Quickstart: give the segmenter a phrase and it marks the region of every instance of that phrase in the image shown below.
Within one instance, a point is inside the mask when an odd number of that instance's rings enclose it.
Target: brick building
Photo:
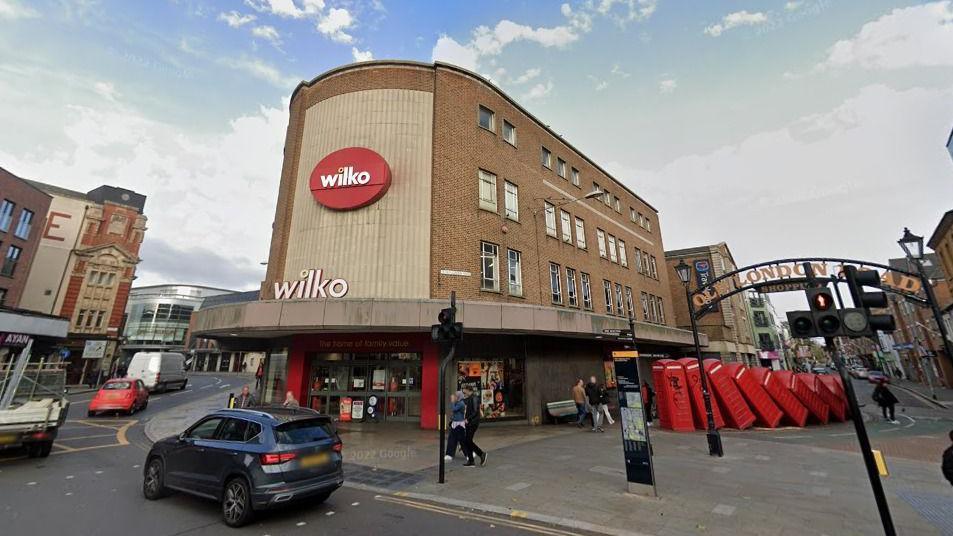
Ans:
[[[15,309],[20,307],[21,298],[36,253],[51,201],[51,196],[32,185],[27,181],[0,167],[0,306]]]
[[[699,332],[708,335],[708,345],[702,348],[704,356],[717,358],[730,362],[742,362],[752,366],[759,365],[751,323],[750,303],[743,292],[722,301],[711,311],[698,320]],[[674,268],[682,259],[691,267],[694,278],[689,284],[692,291],[727,273],[737,270],[737,266],[726,243],[722,242],[717,244],[669,251],[665,251],[666,273],[674,273]],[[676,278],[670,278],[671,295],[682,297],[675,300],[675,316],[676,326],[683,329],[690,329],[691,323],[682,283]]]
[[[102,185],[86,194],[35,181],[27,182],[52,196],[48,217],[42,232],[34,264],[30,272],[21,302],[23,308],[69,319],[69,334],[64,346],[69,352],[69,381],[78,382],[83,374],[107,370],[118,350],[127,299],[139,259],[139,249],[145,232],[146,218],[143,213],[145,196],[125,189]]]
[[[261,347],[268,351],[264,401],[277,400],[289,389],[304,403],[347,419],[382,418],[436,426],[438,346],[430,341],[430,327],[454,290],[466,333],[448,377],[451,385],[475,384],[480,389],[488,418],[512,418],[540,422],[546,402],[567,399],[574,378],[595,375],[611,385],[614,381],[606,359],[622,345],[606,339],[602,329],[626,327],[627,314],[635,316],[638,348],[645,356],[673,356],[692,341],[690,333],[675,328],[657,211],[487,80],[453,65],[382,61],[349,65],[324,73],[294,91],[267,273],[258,301],[202,308],[193,323],[196,336],[217,339],[223,349]]]

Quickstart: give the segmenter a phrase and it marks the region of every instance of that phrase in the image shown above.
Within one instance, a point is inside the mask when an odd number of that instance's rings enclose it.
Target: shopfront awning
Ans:
[[[428,300],[317,299],[313,300],[268,300],[223,305],[200,310],[193,314],[194,323],[193,334],[205,338],[275,338],[304,333],[390,332],[429,332],[440,310],[448,305],[446,301]],[[605,339],[604,330],[627,330],[627,319],[577,310],[529,305],[502,303],[457,301],[457,321],[463,322],[465,332],[476,333],[526,334],[595,339]],[[688,347],[693,345],[691,332],[669,326],[635,322],[636,342]],[[706,335],[700,333],[702,346],[708,343]]]
[[[64,318],[18,309],[0,308],[0,332],[20,334],[24,334],[34,338],[57,338],[62,339],[67,337],[69,322]]]

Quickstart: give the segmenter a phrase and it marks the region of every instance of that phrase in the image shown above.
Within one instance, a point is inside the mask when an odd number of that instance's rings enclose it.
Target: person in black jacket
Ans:
[[[599,386],[596,382],[596,377],[591,375],[590,381],[585,387],[585,391],[588,405],[590,409],[590,416],[592,423],[592,432],[603,432],[602,423],[602,414],[598,412],[600,401],[600,391]]]
[[[900,424],[895,418],[895,406],[899,401],[891,391],[887,388],[886,381],[881,380],[875,388],[871,398],[881,407],[884,419],[894,424]],[[888,416],[888,409],[889,411],[889,419]]]
[[[480,457],[480,465],[485,466],[487,457],[486,453],[474,442],[474,437],[479,426],[483,411],[479,395],[474,392],[472,387],[467,386],[463,389],[466,405],[466,441],[471,452]]]
[[[942,472],[945,478],[953,485],[953,444],[944,451],[942,458]],[[952,443],[953,441],[953,430],[950,430],[949,437]]]

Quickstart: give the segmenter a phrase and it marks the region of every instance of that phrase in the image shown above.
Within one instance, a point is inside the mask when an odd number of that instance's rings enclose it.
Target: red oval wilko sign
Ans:
[[[377,153],[369,149],[358,147],[353,147],[334,151],[321,160],[315,167],[310,176],[310,189],[317,202],[328,208],[336,210],[350,210],[360,208],[374,203],[385,194],[391,182],[391,174],[387,162]]]

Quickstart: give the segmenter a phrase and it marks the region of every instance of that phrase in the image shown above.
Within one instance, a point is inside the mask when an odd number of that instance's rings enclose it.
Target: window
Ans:
[[[613,203],[614,209],[616,212],[621,214],[621,205],[619,197],[613,197]]]
[[[545,147],[541,147],[541,162],[544,167],[551,169],[552,165],[552,155],[550,151]]]
[[[518,186],[505,180],[504,184],[505,204],[505,217],[512,220],[517,221],[519,220],[518,196]]]
[[[580,178],[579,171],[575,168],[571,168],[571,181],[574,186],[580,186]]]
[[[96,317],[94,325],[95,328],[101,328],[102,326],[102,322],[104,315],[104,311],[96,311]]]
[[[516,127],[509,123],[508,121],[504,120],[503,122],[502,131],[503,139],[507,142],[516,147],[517,140],[516,135]]]
[[[613,307],[612,286],[611,282],[607,280],[603,280],[604,292],[605,306],[608,314],[613,314]]]
[[[550,263],[551,285],[551,294],[552,302],[557,304],[562,303],[560,268],[556,263]]]
[[[557,175],[562,178],[566,178],[566,162],[560,158],[557,158]]]
[[[592,183],[593,189],[593,191],[602,191],[601,187],[595,182]]]
[[[642,251],[638,248],[636,248],[635,253],[635,262],[636,268],[639,273],[643,273],[642,255]]]
[[[509,294],[513,296],[523,296],[521,269],[521,252],[513,250],[508,250]]]
[[[643,313],[643,320],[649,321],[649,313],[648,294],[645,292],[641,292],[640,297]]]
[[[75,326],[79,328],[80,327],[82,327],[85,320],[86,315],[87,311],[84,309],[80,309],[77,315],[77,318],[75,322]]]
[[[618,262],[617,252],[616,245],[616,240],[613,235],[609,234],[608,237],[608,246],[609,258],[611,262]]]
[[[105,286],[110,287],[112,287],[114,282],[115,277],[115,273],[109,273],[107,279],[106,277],[106,281]]]
[[[498,256],[498,246],[494,244],[486,242],[481,242],[481,290],[499,291]]]
[[[223,420],[223,418],[217,417],[213,417],[200,422],[191,428],[186,434],[187,437],[198,439],[213,439],[215,435],[215,432]]]
[[[645,217],[644,220],[645,225],[645,229],[650,232],[652,232],[652,226],[651,222],[648,217]]]
[[[494,212],[497,212],[497,202],[496,175],[480,169],[478,173],[479,179],[480,208]]]
[[[638,223],[640,227],[644,228],[645,226],[645,221],[644,216],[640,213],[638,213]]]
[[[29,236],[34,215],[32,211],[25,209],[21,211],[19,222],[14,232],[15,236],[22,239],[27,239]]]
[[[560,213],[561,224],[562,240],[567,243],[572,243],[572,222],[571,217],[569,213],[561,210]]]
[[[222,441],[243,442],[245,441],[248,424],[249,424],[247,420],[230,418],[226,420],[219,435],[218,439]]]
[[[0,204],[0,231],[7,232],[9,229],[16,204],[10,201],[5,199]]]
[[[615,283],[616,306],[616,310],[619,315],[625,315],[625,312],[623,298],[623,289],[621,284]]]
[[[633,292],[631,287],[626,286],[625,288],[626,298],[626,302],[628,313],[635,319],[636,313],[634,309]]]
[[[665,322],[665,317],[663,304],[663,300],[661,297],[657,297],[659,315],[658,322],[664,324]]]
[[[603,201],[606,206],[611,208],[612,202],[612,196],[608,191],[604,191],[603,200]]]
[[[624,267],[628,267],[627,254],[624,240],[618,239],[618,248],[619,258],[620,264]]]
[[[576,285],[575,270],[567,267],[566,269],[567,289],[568,305],[575,307],[578,306],[577,292]]]
[[[495,132],[494,123],[494,112],[491,110],[483,106],[479,106],[478,116],[478,120],[479,126],[492,132]]]
[[[650,261],[650,256],[647,252],[643,252],[643,273],[647,276],[651,276]]]
[[[580,217],[576,217],[575,222],[576,242],[578,247],[582,249],[586,249],[586,242],[584,222]]]
[[[656,258],[653,256],[650,257],[651,277],[658,279],[658,275],[656,262]]]
[[[590,284],[590,278],[589,274],[585,273],[581,273],[581,286],[583,301],[583,306],[585,309],[592,310],[592,300]]]
[[[545,214],[546,234],[550,236],[556,237],[556,227],[555,206],[547,202],[544,202]]]
[[[634,223],[637,221],[636,211],[634,208],[630,207],[630,221]]]
[[[597,236],[598,248],[600,257],[604,258],[607,256],[606,249],[606,245],[605,234],[603,230],[597,228]]]
[[[22,249],[16,246],[11,245],[8,248],[2,267],[0,270],[0,275],[12,277],[15,271],[16,265],[21,255]]]
[[[84,327],[88,328],[92,327],[94,320],[95,319],[97,315],[97,311],[91,311],[93,310],[89,311],[85,322]]]

